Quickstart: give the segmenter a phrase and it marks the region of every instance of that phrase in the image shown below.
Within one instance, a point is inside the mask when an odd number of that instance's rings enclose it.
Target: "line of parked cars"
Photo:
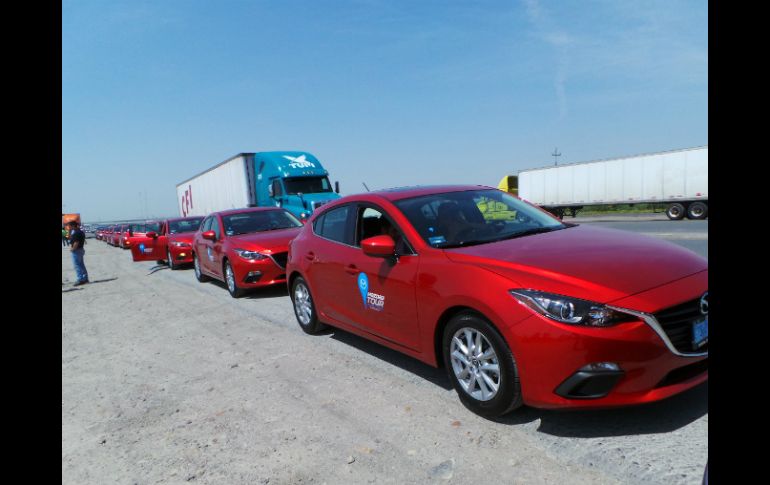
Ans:
[[[172,270],[190,262],[198,282],[214,279],[224,282],[233,298],[257,287],[286,284],[299,327],[311,335],[329,326],[349,331],[434,366],[443,366],[464,405],[481,416],[498,417],[525,404],[541,408],[602,408],[658,401],[691,388],[708,379],[708,265],[706,259],[669,242],[623,231],[567,223],[509,193],[482,186],[441,186],[392,189],[347,196],[325,204],[304,223],[281,207],[244,208],[191,217],[104,228],[96,237],[130,250],[135,261],[166,261]],[[494,215],[479,209],[495,205]]]

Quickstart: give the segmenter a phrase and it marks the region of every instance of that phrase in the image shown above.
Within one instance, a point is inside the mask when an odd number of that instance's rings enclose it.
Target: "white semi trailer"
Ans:
[[[666,214],[671,220],[688,219],[705,219],[708,214],[708,146],[626,157],[523,170],[519,172],[517,181],[511,176],[504,177],[499,188],[513,192],[513,188],[518,181],[518,194],[521,198],[540,206],[562,218],[566,210],[574,215],[585,206],[596,205],[650,203],[667,203]]]

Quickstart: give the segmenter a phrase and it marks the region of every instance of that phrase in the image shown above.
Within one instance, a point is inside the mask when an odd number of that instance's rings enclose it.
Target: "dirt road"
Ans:
[[[128,252],[89,239],[85,259],[92,283],[73,289],[74,274],[67,250],[62,250],[62,483],[72,484],[210,483],[214,484],[467,483],[533,484],[634,483],[699,484],[707,458],[708,405],[706,384],[662,403],[622,410],[594,412],[551,412],[524,408],[497,423],[473,415],[461,405],[443,372],[347,333],[335,330],[317,337],[305,335],[297,326],[285,288],[261,291],[235,301],[221,284],[196,282],[192,270],[171,271],[150,263],[133,263]]]

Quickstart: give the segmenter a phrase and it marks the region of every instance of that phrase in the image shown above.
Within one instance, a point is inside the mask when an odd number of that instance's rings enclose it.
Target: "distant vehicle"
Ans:
[[[128,227],[128,224],[120,224],[115,226],[111,239],[111,245],[117,247],[121,247],[121,240],[124,236]]]
[[[690,389],[708,379],[708,261],[692,252],[663,240],[619,230],[566,223],[512,195],[484,186],[441,186],[385,190],[344,197],[318,210],[290,244],[286,272],[296,318],[303,331],[314,334],[328,324],[371,340],[435,366],[443,366],[462,403],[482,416],[498,417],[524,404],[541,408],[605,408],[658,401]],[[504,220],[488,216],[479,207],[498,203],[516,217]]]
[[[251,208],[211,213],[205,218],[193,239],[193,259],[196,278],[201,282],[214,278],[226,283],[229,293],[235,298],[241,296],[246,289],[285,283],[286,279],[285,268],[289,241],[299,233],[302,223],[287,210],[280,208]]]
[[[203,220],[202,216],[186,218],[174,218],[161,221],[157,231],[149,231],[140,238],[136,238],[135,245],[131,248],[133,261],[165,261],[171,270],[179,269],[181,265],[192,262],[192,238]]]
[[[158,221],[148,221],[146,222],[129,224],[121,240],[121,247],[124,249],[131,249],[140,240],[144,240],[146,232],[156,232],[160,231],[161,223]]]
[[[585,206],[649,203],[667,203],[666,214],[670,220],[691,219],[705,219],[708,215],[708,146],[605,160],[577,163],[523,170],[517,176],[505,175],[497,188],[514,194],[561,217],[568,211],[574,216]]]
[[[328,178],[328,173],[317,158],[308,152],[288,151],[241,153],[177,185],[177,197],[181,217],[197,215],[204,216],[213,212],[251,207],[282,207],[301,219],[306,219],[320,206],[338,198],[339,184],[333,190]]]
[[[72,221],[76,221],[80,226],[81,222],[81,217],[79,213],[71,213],[67,214],[62,214],[62,225],[63,227],[67,225],[68,223]]]

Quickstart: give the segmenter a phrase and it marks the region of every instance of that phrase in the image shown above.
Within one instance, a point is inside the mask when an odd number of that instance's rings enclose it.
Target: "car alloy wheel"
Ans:
[[[517,366],[512,352],[508,344],[497,329],[483,315],[470,311],[466,311],[456,315],[450,319],[443,331],[442,350],[444,366],[461,402],[474,413],[490,418],[499,417],[521,406],[523,402]]]
[[[236,298],[240,296],[242,292],[237,286],[234,273],[231,265],[228,260],[225,263],[224,270],[225,278],[228,290],[232,297]]]
[[[317,333],[326,327],[324,324],[319,321],[316,315],[313,299],[307,284],[303,278],[298,276],[293,281],[290,295],[292,299],[295,315],[302,330],[309,334],[313,334]]]
[[[175,264],[173,260],[172,253],[171,255],[170,249],[167,249],[167,262],[168,266],[171,270],[175,270],[178,268]]]
[[[450,345],[450,353],[453,372],[463,390],[476,400],[483,401],[488,401],[494,398],[499,389],[501,379],[498,358],[494,349],[485,336],[477,329],[465,327],[455,332]]]
[[[202,273],[200,265],[199,259],[195,253],[193,254],[194,270],[196,278],[199,282],[205,282],[209,280],[209,277],[206,276]]]
[[[295,286],[294,297],[294,305],[297,317],[300,323],[301,324],[306,326],[311,322],[312,316],[312,308],[310,294],[304,283],[302,283]]]

